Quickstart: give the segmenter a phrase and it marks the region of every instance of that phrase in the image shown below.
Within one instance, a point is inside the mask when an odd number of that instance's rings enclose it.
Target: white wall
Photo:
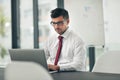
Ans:
[[[88,46],[89,45],[104,45],[104,28],[103,24],[104,26],[103,17],[103,13],[102,0],[65,0],[65,10],[66,8],[69,12],[70,16],[70,21],[71,19],[70,24],[71,22],[70,26],[73,30],[74,28],[74,31],[76,31],[78,35],[82,36],[82,37]]]
[[[105,26],[105,43],[109,51],[110,50],[120,50],[120,0],[103,0],[104,6],[104,12]]]

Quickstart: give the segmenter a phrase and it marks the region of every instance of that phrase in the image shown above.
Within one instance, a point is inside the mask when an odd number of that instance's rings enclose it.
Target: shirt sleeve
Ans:
[[[73,55],[73,60],[70,62],[65,64],[61,64],[59,65],[60,67],[60,71],[85,71],[86,67],[86,57],[84,43],[83,42],[78,40],[79,41],[75,41],[75,43],[73,51],[74,57]]]

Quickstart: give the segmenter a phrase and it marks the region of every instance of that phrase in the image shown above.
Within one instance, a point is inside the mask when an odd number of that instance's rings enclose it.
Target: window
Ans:
[[[34,45],[33,39],[34,41],[33,35],[34,37],[33,31],[33,27],[34,29],[33,24],[33,0],[20,0],[20,35],[21,45],[20,43],[22,49],[23,48],[33,48],[33,43]]]
[[[11,6],[10,2],[11,4],[10,0],[0,0],[0,67],[2,65],[6,65],[8,62],[10,58],[9,59],[8,53],[8,49],[12,48],[11,47]]]
[[[53,1],[47,0],[41,0],[43,1],[39,0],[39,47],[42,48],[43,48],[44,41],[46,40],[48,36],[52,34],[53,30],[53,28],[50,24],[50,11],[55,8],[57,7],[57,0],[51,0]]]

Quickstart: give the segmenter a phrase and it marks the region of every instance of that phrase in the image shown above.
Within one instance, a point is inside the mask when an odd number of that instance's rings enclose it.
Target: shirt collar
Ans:
[[[67,38],[70,32],[69,26],[68,29],[60,36],[64,36],[62,37]],[[56,35],[59,36],[59,35],[60,34]]]

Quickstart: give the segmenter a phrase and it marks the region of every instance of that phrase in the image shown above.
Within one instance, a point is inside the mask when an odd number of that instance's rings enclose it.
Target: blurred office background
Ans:
[[[4,65],[8,63],[9,62],[9,58],[8,49],[14,48],[29,49],[38,48],[42,49],[44,45],[44,42],[48,37],[49,36],[54,33],[53,27],[50,24],[50,11],[55,8],[57,7],[61,7],[66,9],[69,11],[71,23],[70,21],[70,27],[79,35],[83,38],[86,44],[86,48],[93,46],[95,50],[95,60],[101,56],[106,51],[116,50],[120,50],[120,36],[119,38],[120,30],[120,11],[119,6],[120,0],[0,0],[0,65]],[[87,66],[89,66],[89,57],[88,55]]]

